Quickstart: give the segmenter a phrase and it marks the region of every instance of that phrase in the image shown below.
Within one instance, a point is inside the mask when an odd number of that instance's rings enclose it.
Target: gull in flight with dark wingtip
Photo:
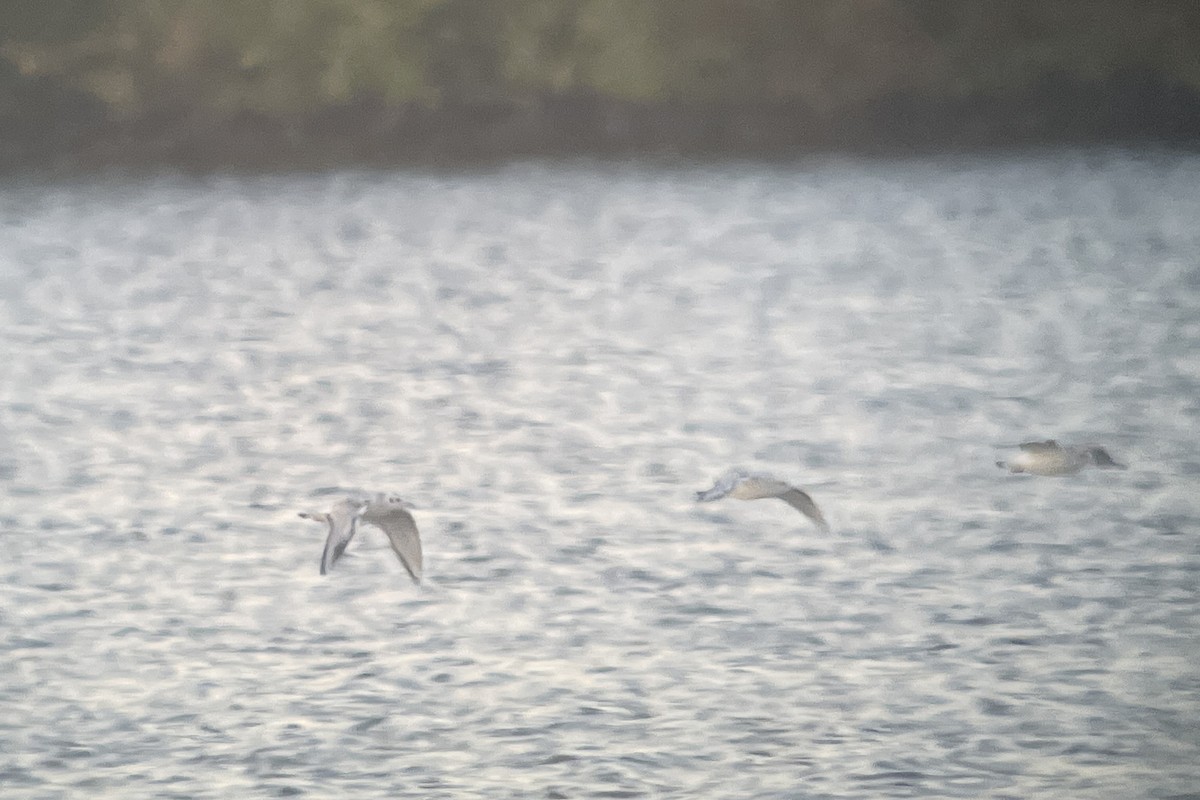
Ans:
[[[1007,469],[1012,473],[1028,473],[1047,476],[1056,476],[1074,474],[1089,466],[1105,469],[1127,469],[1126,465],[1117,463],[1103,447],[1090,445],[1084,446],[1064,446],[1053,440],[1023,442],[1017,446],[1021,451],[1008,461],[996,461],[998,467]]]
[[[341,500],[328,512],[300,512],[300,517],[329,524],[329,531],[320,565],[320,574],[325,575],[341,556],[355,534],[360,520],[380,528],[387,535],[392,548],[414,582],[420,583],[422,571],[422,549],[418,530],[408,504],[395,495],[377,494],[369,498],[352,497]]]
[[[766,498],[778,498],[797,509],[816,524],[822,531],[829,532],[829,526],[820,510],[812,499],[806,492],[772,476],[759,473],[751,473],[736,468],[728,471],[718,478],[712,488],[696,493],[696,501],[707,502],[727,497],[744,500],[752,500]]]

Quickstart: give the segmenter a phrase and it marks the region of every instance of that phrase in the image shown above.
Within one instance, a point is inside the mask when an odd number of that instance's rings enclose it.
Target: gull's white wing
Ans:
[[[329,525],[329,530],[320,565],[320,574],[325,575],[341,556],[356,533],[358,519],[364,505],[361,501],[347,499],[337,503],[329,513],[324,516]]]
[[[386,533],[393,549],[414,582],[420,583],[423,567],[423,559],[421,543],[415,520],[402,500],[393,496],[377,496],[366,507],[362,514],[363,520],[378,527]]]
[[[829,532],[829,526],[823,515],[813,500],[806,492],[790,486],[787,491],[777,496],[800,511],[817,525],[822,531]]]
[[[771,475],[763,473],[754,473],[744,477],[731,493],[736,499],[751,500],[778,497],[782,498],[784,494],[793,489],[791,485]]]

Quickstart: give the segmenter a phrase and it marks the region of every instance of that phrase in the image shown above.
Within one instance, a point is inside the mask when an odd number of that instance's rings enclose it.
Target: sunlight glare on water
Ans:
[[[0,340],[7,355],[0,391],[0,523],[8,553],[1,567],[0,781],[6,797],[415,797],[1194,797],[1200,782],[1200,567],[1197,429],[1200,406],[1200,157],[1172,152],[1081,151],[887,162],[823,161],[707,167],[538,162],[473,173],[352,172],[315,176],[112,179],[12,184],[0,191]],[[317,574],[325,529],[295,515],[336,499],[332,487],[395,491],[418,507],[427,581],[414,587],[379,532],[366,526],[328,577]],[[1103,444],[1131,469],[1043,479],[1002,473],[997,446],[1047,437]],[[809,490],[834,528],[827,536],[779,501],[694,503],[694,493],[731,465],[772,472]]]

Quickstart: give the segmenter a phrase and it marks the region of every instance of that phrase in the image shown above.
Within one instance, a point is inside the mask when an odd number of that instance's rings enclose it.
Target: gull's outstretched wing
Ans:
[[[829,526],[823,515],[811,497],[805,492],[791,486],[788,490],[778,495],[779,498],[800,511],[811,520],[823,531],[828,532]]]
[[[405,503],[398,497],[381,495],[374,498],[366,507],[362,514],[363,520],[378,527],[386,533],[393,549],[414,582],[420,583],[423,567],[422,549],[418,530],[414,519]]]
[[[341,556],[356,533],[358,519],[364,505],[362,501],[347,499],[335,504],[328,514],[316,513],[301,513],[300,516],[318,521],[328,522],[329,530],[320,565],[320,574],[325,575]]]

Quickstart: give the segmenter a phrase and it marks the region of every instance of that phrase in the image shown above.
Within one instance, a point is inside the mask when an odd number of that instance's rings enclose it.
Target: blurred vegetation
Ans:
[[[1193,0],[684,0],[86,0],[0,0],[0,124],[43,95],[62,97],[49,116],[87,108],[86,118],[114,124],[181,118],[213,128],[249,114],[272,120],[302,119],[348,105],[437,110],[466,106],[528,106],[548,97],[591,97],[619,103],[706,106],[784,103],[802,107],[815,126],[834,127],[887,97],[906,96],[948,101],[1022,91],[1049,77],[1094,85],[1133,72],[1200,93],[1200,3]]]

